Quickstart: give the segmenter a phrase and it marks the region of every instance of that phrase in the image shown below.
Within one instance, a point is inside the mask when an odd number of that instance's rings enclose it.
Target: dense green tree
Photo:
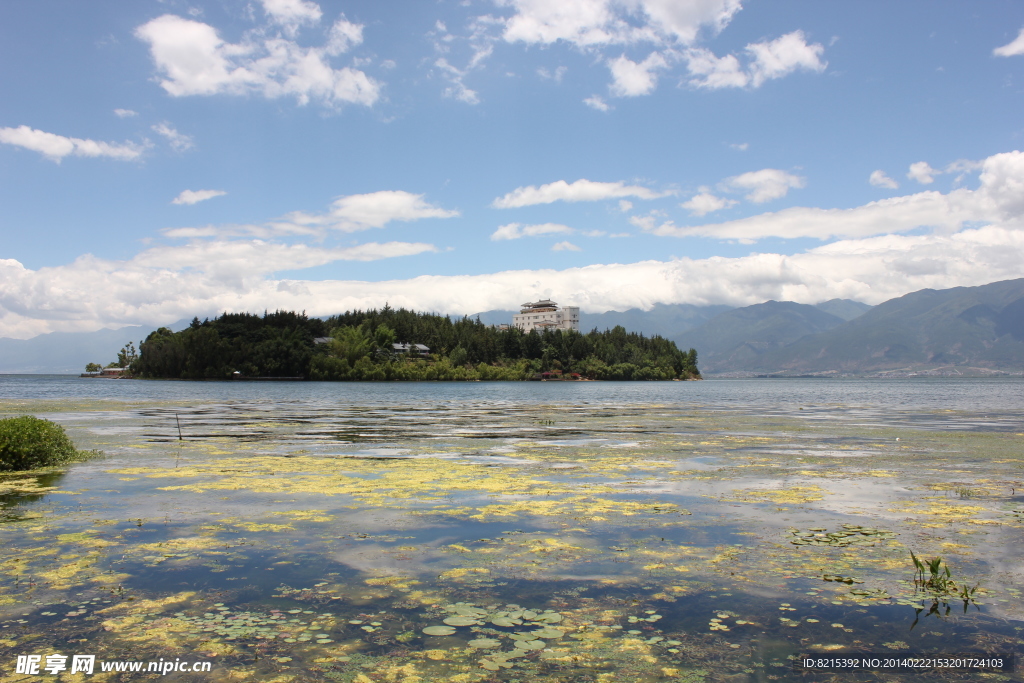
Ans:
[[[214,320],[194,318],[189,328],[177,333],[161,327],[140,344],[140,355],[130,366],[135,376],[221,379],[239,375],[250,377],[304,377],[316,380],[512,380],[564,376],[611,380],[659,380],[697,378],[696,351],[681,352],[672,341],[628,332],[620,326],[602,332],[550,331],[524,333],[516,328],[496,329],[470,317],[456,318],[387,307],[379,310],[351,311],[323,320],[309,319],[303,314],[281,311],[263,314],[225,314]],[[395,352],[394,343],[425,344],[431,351],[425,356]],[[329,337],[328,343],[314,344],[314,338]]]

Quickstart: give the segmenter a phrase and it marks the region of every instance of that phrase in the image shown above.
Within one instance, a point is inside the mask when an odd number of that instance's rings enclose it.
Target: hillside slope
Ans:
[[[770,301],[765,303],[730,310],[720,314],[701,326],[672,338],[680,348],[693,348],[697,350],[701,368],[704,373],[727,372],[761,366],[760,359],[766,353],[783,348],[808,335],[812,335],[844,324],[844,319],[813,306],[791,302]]]
[[[953,373],[972,369],[1020,372],[1024,365],[1024,278],[974,287],[961,287],[944,290],[921,290],[880,304],[860,317],[762,356],[751,369],[765,372],[806,373],[873,373],[889,371],[913,371],[945,369]]]

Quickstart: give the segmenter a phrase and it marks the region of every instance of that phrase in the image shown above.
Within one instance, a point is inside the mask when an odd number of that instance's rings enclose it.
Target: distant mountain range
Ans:
[[[794,375],[883,375],[917,373],[950,374],[1022,373],[1024,369],[1024,278],[979,286],[914,292],[872,307],[853,300],[835,299],[814,305],[772,301],[740,308],[660,303],[647,312],[638,309],[581,315],[581,330],[608,329],[621,325],[631,331],[673,339],[681,349],[697,348],[699,369],[705,376]],[[138,326],[87,333],[52,333],[25,340],[0,339],[0,373],[79,373],[90,362],[109,363],[126,342],[143,340],[152,328]],[[510,323],[515,311],[494,310],[474,315],[487,324]],[[169,327],[178,331],[189,324],[186,319]]]
[[[774,375],[828,375],[957,374],[1021,373],[1024,368],[1024,278],[979,286],[914,292],[878,305],[847,321],[835,313],[857,311],[846,304],[827,302],[816,307],[788,302],[770,302],[724,312],[700,327],[672,337],[681,348],[697,348],[699,368],[705,376],[765,374]]]
[[[94,362],[104,365],[117,360],[117,353],[130,341],[138,347],[140,341],[156,328],[145,326],[130,326],[112,330],[107,329],[86,333],[76,333],[58,332],[39,335],[27,340],[0,338],[0,374],[72,374],[84,372],[86,364]],[[184,320],[167,326],[174,330],[184,329],[190,321]]]

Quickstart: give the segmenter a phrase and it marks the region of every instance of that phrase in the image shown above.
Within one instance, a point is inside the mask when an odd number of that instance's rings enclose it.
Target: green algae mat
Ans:
[[[1018,653],[1023,651],[1024,418],[947,412],[862,414],[837,406],[816,406],[792,415],[660,405],[543,405],[315,406],[237,401],[203,405],[52,400],[0,403],[0,415],[35,414],[62,422],[79,448],[100,449],[104,456],[62,470],[0,475],[0,681],[337,681],[346,683],[541,682],[1024,680],[1020,671],[801,671],[802,658],[855,654]],[[50,655],[94,655],[97,661],[204,662],[209,670],[153,672],[42,670]],[[917,572],[910,555],[942,559],[939,578]],[[25,673],[31,656],[39,656],[39,674]]]

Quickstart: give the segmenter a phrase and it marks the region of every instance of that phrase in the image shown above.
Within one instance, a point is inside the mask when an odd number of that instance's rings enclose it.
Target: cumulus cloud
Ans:
[[[665,196],[671,193],[659,193],[641,186],[630,186],[622,182],[597,182],[583,179],[570,183],[562,180],[539,186],[530,186],[520,187],[492,202],[494,208],[514,208],[542,204],[548,204],[558,201],[578,202],[583,201],[595,201],[615,198],[634,197],[640,199],[653,199]]]
[[[920,161],[910,165],[907,175],[907,178],[915,180],[922,184],[931,184],[934,180],[934,176],[943,172],[933,168],[925,161]]]
[[[264,10],[272,21],[282,26],[287,34],[294,37],[301,26],[318,24],[322,16],[322,11],[316,3],[305,0],[260,0]]]
[[[607,112],[612,108],[608,104],[604,102],[602,98],[596,95],[591,95],[593,96],[584,99],[583,102],[588,106],[598,111]]]
[[[797,30],[768,42],[748,44],[746,51],[754,58],[749,68],[751,86],[757,88],[766,81],[781,78],[797,70],[820,72],[828,65],[820,59],[825,48],[820,44],[809,45],[802,31]]]
[[[745,66],[736,55],[717,56],[709,50],[695,45],[702,32],[713,35],[724,29],[741,8],[741,0],[627,0],[575,0],[560,2],[545,0],[508,0],[499,4],[514,7],[515,13],[504,22],[503,38],[507,41],[546,45],[561,41],[585,51],[593,51],[616,45],[649,44],[656,49],[643,62],[634,62],[624,55],[605,60],[614,77],[609,89],[617,96],[637,96],[652,93],[657,85],[657,70],[667,68],[680,58],[687,63],[692,85],[703,88],[759,87],[766,81],[783,77],[798,70],[822,72],[827,64],[821,59],[825,48],[820,44],[809,44],[804,33],[796,30],[769,41],[748,44],[745,49]]]
[[[363,25],[350,22],[342,15],[332,26],[326,48],[328,54],[335,56],[348,52],[351,48],[363,43]],[[393,68],[395,63],[389,59],[382,63],[383,68]]]
[[[564,225],[552,223],[529,225],[522,225],[518,223],[511,223],[499,227],[489,238],[494,241],[513,240],[528,236],[534,236],[547,234],[570,233],[575,231],[571,228]]]
[[[167,122],[164,122],[151,126],[152,130],[166,139],[173,150],[180,152],[190,149],[194,146],[194,140],[189,136],[181,133]]]
[[[886,175],[884,171],[880,170],[874,170],[869,177],[869,182],[872,186],[890,189],[896,189],[899,187],[899,183],[890,177]]]
[[[200,190],[196,191],[188,190],[183,190],[171,203],[179,205],[193,205],[199,202],[228,194],[223,190]]]
[[[66,156],[105,157],[120,160],[132,160],[140,158],[147,146],[129,142],[113,143],[63,136],[32,128],[23,125],[16,128],[5,127],[0,129],[0,143],[17,146],[37,152],[58,163]]]
[[[825,48],[820,44],[808,44],[803,31],[797,30],[770,41],[748,44],[745,49],[748,64],[744,67],[739,58],[731,54],[720,58],[706,48],[691,48],[682,53],[692,78],[688,82],[696,87],[709,89],[759,87],[767,81],[784,77],[798,70],[822,73],[828,64],[821,59]]]
[[[737,201],[723,198],[714,195],[710,192],[710,188],[704,188],[702,187],[699,194],[693,196],[690,200],[683,202],[680,206],[689,210],[690,214],[696,216],[703,216],[709,213],[733,206],[738,203]]]
[[[993,56],[1009,57],[1024,54],[1024,28],[1022,28],[1016,38],[1008,44],[998,47],[993,50]]]
[[[310,228],[325,228],[347,232],[353,232],[382,227],[393,221],[409,222],[426,218],[448,218],[458,216],[459,211],[440,208],[425,201],[422,194],[418,195],[403,191],[380,191],[371,193],[344,196],[335,200],[327,213],[319,214],[300,212],[292,212],[280,220],[270,223],[274,228],[284,232],[302,233]]]
[[[167,13],[138,27],[134,34],[149,45],[152,58],[161,75],[160,86],[174,97],[223,94],[240,95],[255,93],[270,99],[292,96],[303,105],[314,99],[332,106],[349,103],[371,106],[380,96],[380,85],[363,72],[349,67],[334,69],[329,62],[329,57],[339,53],[361,39],[361,26],[357,34],[352,25],[339,31],[348,37],[342,40],[333,33],[326,47],[304,47],[287,38],[255,32],[238,44],[228,43],[221,38],[213,26]],[[268,11],[274,17],[292,17],[294,21],[286,26],[298,27],[305,7],[312,3],[281,1],[264,4],[274,7],[278,14]]]
[[[578,246],[568,241],[562,241],[553,245],[551,248],[552,251],[581,251],[582,249]]]
[[[270,302],[265,308],[257,300],[260,296],[293,300],[312,292],[301,282],[268,279],[270,273],[318,266],[339,261],[371,261],[438,251],[432,244],[399,242],[365,244],[344,248],[325,248],[252,240],[216,240],[151,248],[126,261],[113,261],[86,254],[65,266],[29,270],[14,259],[0,259],[0,336],[24,338],[52,330],[88,330],[132,324],[164,324],[181,318],[228,310],[262,310],[276,307]]]
[[[627,44],[640,41],[674,44],[691,44],[703,27],[716,33],[724,28],[741,7],[740,0],[693,0],[686,2],[671,0],[641,0],[623,4],[612,0],[576,0],[557,2],[542,0],[512,0],[508,3],[516,12],[505,24],[503,37],[505,41],[548,44],[563,40],[580,48],[613,44]]]
[[[791,188],[801,188],[805,186],[805,179],[778,169],[767,168],[757,171],[749,172],[726,179],[721,184],[723,188],[733,191],[749,191],[744,197],[749,201],[756,203],[762,203],[784,197]]]
[[[633,223],[653,234],[679,237],[702,236],[726,239],[755,240],[770,236],[789,238],[809,237],[823,239],[835,237],[860,238],[888,233],[899,233],[927,227],[949,235],[970,222],[1001,222],[1006,226],[1024,228],[1024,153],[1016,151],[994,155],[982,161],[978,190],[956,189],[946,194],[932,191],[885,199],[848,209],[831,209],[795,207],[722,223],[693,226],[678,226],[671,222],[655,225],[655,220],[639,219]]]
[[[113,110],[116,116],[120,118],[125,118],[137,116],[137,112],[127,109],[117,108]]]
[[[668,64],[665,59],[660,53],[653,52],[642,62],[633,62],[624,55],[608,61],[608,65],[614,80],[609,87],[612,94],[619,97],[632,97],[649,94],[654,90],[657,84],[657,76],[654,70],[667,68]]]

